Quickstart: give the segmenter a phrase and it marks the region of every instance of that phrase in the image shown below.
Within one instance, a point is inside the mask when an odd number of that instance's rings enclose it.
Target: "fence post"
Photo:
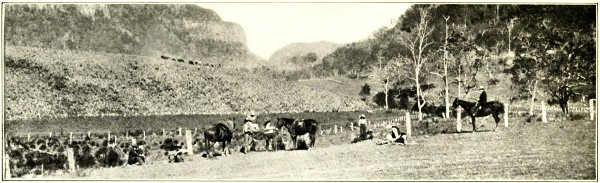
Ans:
[[[49,132],[49,137],[52,137],[52,131]]]
[[[31,141],[31,134],[29,132],[27,135],[27,141]]]
[[[351,131],[355,131],[354,130],[353,122],[350,122],[350,127]]]
[[[146,138],[146,132],[147,131],[143,130],[143,140],[147,139]]]
[[[334,125],[334,134],[337,134],[338,129],[337,125]]]
[[[343,125],[341,125],[340,128],[340,133],[343,133]]]
[[[5,179],[7,179],[7,180],[12,178],[10,168],[10,159],[8,155],[9,154],[5,154]]]
[[[458,108],[457,111],[457,115],[456,124],[457,132],[461,132],[462,131],[462,127],[461,116],[462,108]]]
[[[110,142],[111,137],[111,133],[112,132],[108,131],[108,136],[107,137]]]
[[[407,138],[411,138],[412,134],[412,129],[411,124],[410,113],[408,112],[406,112],[406,130]]]
[[[75,162],[74,153],[72,148],[67,148],[67,158],[69,166],[69,169],[71,173],[75,173],[75,164],[76,164]]]
[[[545,105],[544,101],[541,102],[542,114],[542,121],[543,123],[547,123],[548,122],[547,119],[547,114]]]
[[[506,129],[508,126],[508,121],[509,105],[507,104],[505,104],[504,119],[504,125]]]
[[[69,144],[72,144],[73,138],[73,132],[69,132]]]
[[[188,153],[188,155],[192,155],[193,154],[192,139],[192,135],[191,130],[187,130],[185,131],[186,133],[186,144],[187,148],[186,146]]]
[[[164,127],[162,130],[162,136],[165,137],[166,135]]]
[[[179,136],[180,137],[184,136],[182,134],[182,128],[180,127],[178,128]]]
[[[126,137],[125,135],[126,139],[129,138],[128,131],[126,131]]]
[[[590,116],[590,120],[594,121],[594,99],[590,99],[589,102],[589,108]]]
[[[92,138],[91,137],[91,133],[92,132],[88,131],[88,137]]]

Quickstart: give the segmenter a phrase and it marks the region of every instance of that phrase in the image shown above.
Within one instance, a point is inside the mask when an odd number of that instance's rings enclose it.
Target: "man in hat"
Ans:
[[[259,130],[255,128],[258,126],[254,124],[255,119],[256,121],[257,116],[255,112],[253,111],[251,111],[246,117],[244,120],[243,132],[244,134],[244,153],[247,153],[249,149],[253,144],[253,140],[252,136],[254,131]]]
[[[487,102],[487,95],[483,86],[480,86],[479,89],[480,92],[479,99],[476,104],[472,109],[472,111],[471,111],[473,115],[477,114],[478,111],[481,110],[482,106],[486,104]]]
[[[365,115],[363,114],[362,113],[359,117],[358,123],[360,130],[360,137],[363,139],[365,139],[365,136],[367,132],[367,124],[368,122]]]

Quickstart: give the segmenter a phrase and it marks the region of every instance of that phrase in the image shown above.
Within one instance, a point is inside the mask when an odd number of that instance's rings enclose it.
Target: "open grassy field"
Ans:
[[[354,144],[348,144],[347,137],[352,135],[349,131],[341,135],[320,137],[315,151],[252,152],[248,154],[235,153],[231,156],[206,159],[198,155],[187,157],[188,161],[178,164],[169,164],[163,161],[155,161],[143,166],[133,166],[87,170],[74,174],[68,174],[60,176],[44,177],[50,179],[172,179],[280,180],[583,180],[597,180],[597,173],[597,142],[596,123],[588,120],[560,121],[545,124],[540,122],[527,123],[515,118],[508,128],[501,128],[496,132],[490,131],[492,123],[486,123],[480,128],[486,132],[472,133],[459,133],[416,136],[410,140],[416,143],[411,145],[376,145],[375,141],[365,141]],[[465,131],[469,131],[470,125],[464,125]]]

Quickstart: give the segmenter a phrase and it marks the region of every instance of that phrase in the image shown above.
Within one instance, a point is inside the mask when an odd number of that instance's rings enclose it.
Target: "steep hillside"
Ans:
[[[5,61],[5,86],[4,95],[6,103],[5,114],[8,119],[16,119],[72,115],[130,114],[159,113],[163,114],[174,113],[223,113],[238,112],[242,113],[252,110],[263,112],[299,111],[310,110],[320,111],[365,109],[364,104],[351,98],[337,96],[330,92],[318,92],[308,87],[265,75],[252,74],[240,69],[235,69],[204,67],[150,57],[122,54],[116,54],[7,46]]]
[[[152,56],[166,55],[179,58],[225,63],[240,63],[261,59],[248,51],[244,30],[240,25],[230,22],[225,22],[212,10],[193,5],[131,4],[81,4],[77,5],[61,4],[10,4],[6,6],[5,41],[8,45],[51,48],[56,49],[88,51],[94,51]]]
[[[269,63],[277,67],[283,69],[294,69],[303,68],[317,64],[321,63],[323,57],[329,54],[339,47],[341,45],[331,42],[322,41],[318,42],[294,43],[285,46],[281,48],[272,54],[269,59]]]

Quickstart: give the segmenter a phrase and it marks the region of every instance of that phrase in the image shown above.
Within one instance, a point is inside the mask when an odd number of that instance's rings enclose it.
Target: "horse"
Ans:
[[[568,101],[571,96],[572,95],[574,94],[571,90],[569,86],[560,86],[553,94],[553,96],[556,97],[558,103],[561,108],[563,113],[567,114],[569,113],[568,106]]]
[[[316,139],[316,136],[318,128],[318,123],[316,120],[312,119],[301,119],[301,120],[289,118],[277,118],[276,127],[277,129],[281,130],[282,127],[285,126],[290,134],[294,144],[294,147],[297,148],[297,136],[303,135],[308,133],[310,137],[310,145],[307,145],[308,149],[309,150],[313,150]]]
[[[500,102],[496,101],[492,101],[482,105],[482,109],[475,113],[477,114],[472,114],[472,109],[475,105],[477,103],[461,100],[457,98],[456,97],[453,103],[452,108],[455,109],[459,106],[463,108],[467,113],[467,115],[471,117],[472,120],[473,132],[477,132],[476,127],[475,118],[478,117],[485,117],[491,114],[494,118],[496,123],[494,130],[495,132],[497,130],[498,124],[500,121],[500,117],[505,111],[506,113],[504,105]]]
[[[223,152],[225,156],[230,155],[229,149],[228,147],[233,137],[233,132],[234,124],[232,121],[228,121],[229,126],[226,125],[222,123],[218,123],[213,125],[213,126],[208,129],[204,131],[205,144],[207,157],[213,157],[210,153],[210,149],[218,142],[224,143],[223,144]],[[210,142],[214,142],[211,146]]]

